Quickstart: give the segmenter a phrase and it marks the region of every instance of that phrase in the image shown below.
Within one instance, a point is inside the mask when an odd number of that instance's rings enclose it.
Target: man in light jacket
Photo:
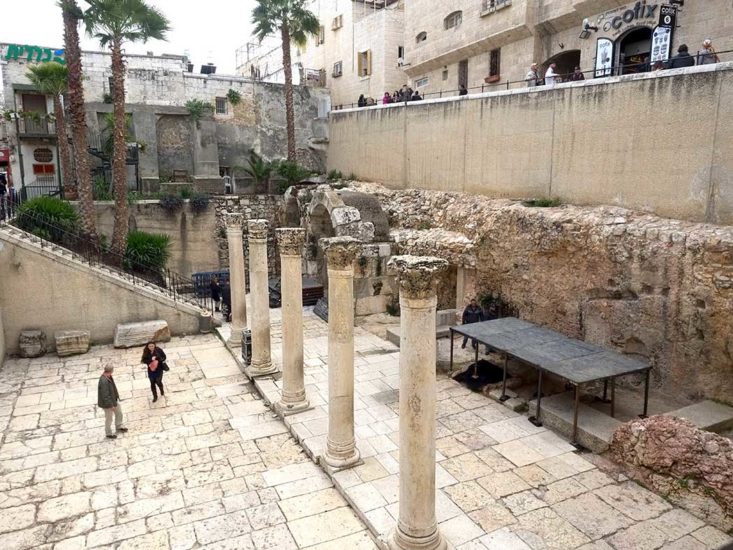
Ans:
[[[538,71],[538,67],[537,63],[532,63],[530,69],[526,75],[525,79],[527,82],[528,87],[534,87],[538,85],[539,79]]]
[[[123,420],[123,415],[121,407],[119,403],[119,394],[112,376],[114,369],[112,365],[105,365],[103,373],[100,377],[98,384],[98,406],[104,410],[105,416],[105,427],[106,437],[112,439],[117,439],[116,433],[112,432],[112,419],[114,414],[116,432],[127,432],[128,429],[122,426]]]

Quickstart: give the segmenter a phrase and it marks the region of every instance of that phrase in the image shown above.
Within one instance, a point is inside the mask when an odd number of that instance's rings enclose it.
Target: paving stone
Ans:
[[[546,548],[550,550],[564,550],[577,547],[589,541],[589,538],[559,516],[551,508],[543,508],[523,515],[518,518],[519,525],[513,528],[514,532],[532,548]]]
[[[709,525],[697,530],[692,533],[692,536],[710,548],[718,549],[726,545],[732,544],[731,538],[727,536],[724,532],[712,526]]]
[[[704,522],[696,517],[681,509],[673,509],[650,521],[649,522],[666,534],[669,540],[675,540],[696,530],[704,526]]]
[[[251,535],[254,545],[257,550],[298,550],[298,546],[294,540],[288,528],[284,525],[277,525],[262,530],[254,531]]]
[[[502,499],[503,504],[516,516],[547,506],[547,503],[534,496],[530,490],[510,495]]]
[[[499,498],[530,489],[530,486],[513,471],[494,473],[478,479],[477,482],[482,487],[494,498]]]
[[[466,515],[461,515],[443,522],[439,524],[439,528],[446,539],[456,547],[467,542],[478,538],[484,534],[484,531]]]
[[[442,461],[440,465],[456,479],[459,481],[467,481],[483,477],[493,473],[492,468],[477,456],[476,453],[471,452]]]
[[[2,521],[0,521],[0,533],[3,533],[20,529],[31,526],[34,522],[35,514],[36,510],[34,505],[28,504],[27,505],[11,508],[3,509],[0,515],[2,515]]]
[[[44,502],[39,506],[37,518],[39,522],[48,522],[53,523],[63,519],[76,516],[93,511],[90,503],[91,495],[88,493],[77,493],[48,500]]]
[[[136,521],[93,531],[87,535],[87,544],[90,548],[98,546],[108,545],[141,535],[146,534],[146,529],[144,519]]]
[[[333,488],[328,488],[323,490],[296,497],[278,502],[280,509],[288,521],[298,519],[312,515],[318,514],[347,505],[342,496]]]
[[[248,514],[244,511],[239,511],[196,522],[193,525],[197,540],[203,545],[231,538],[235,538],[250,532],[252,528],[248,519]]]
[[[633,525],[627,529],[620,531],[608,538],[608,542],[617,550],[655,550],[663,546],[667,539],[666,534],[648,522],[644,522]]]
[[[49,528],[48,524],[25,529],[18,530],[0,535],[0,548],[18,550],[23,550],[31,548],[36,549],[40,547],[45,541],[46,534]]]
[[[593,492],[606,502],[618,510],[635,520],[640,521],[658,516],[671,508],[671,505],[660,497],[631,481],[616,485],[608,485]]]
[[[285,518],[276,503],[267,503],[246,510],[246,513],[253,530],[259,530],[276,525],[281,523],[285,523]]]
[[[532,487],[536,488],[536,487],[548,485],[556,480],[556,478],[536,464],[530,465],[515,469],[514,472]]]
[[[361,531],[361,532],[310,547],[307,550],[377,550],[378,548],[372,539],[366,531]]]
[[[689,535],[681,538],[673,542],[664,545],[664,550],[706,550],[708,547],[698,540],[693,537]]]
[[[512,514],[503,504],[496,502],[468,514],[471,519],[475,522],[487,533],[491,532],[502,527],[516,523],[517,519]]]
[[[588,490],[582,484],[573,478],[566,478],[550,484],[548,486],[539,488],[534,490],[534,494],[546,502],[551,505],[584,493]]]
[[[445,488],[444,490],[457,505],[465,512],[470,512],[482,508],[487,505],[495,502],[495,499],[483,488],[475,481],[468,481],[459,483]]]
[[[302,548],[344,537],[362,530],[361,522],[350,508],[343,507],[316,515],[288,522],[288,527],[298,545]]]
[[[165,530],[161,530],[148,534],[123,541],[117,548],[117,550],[167,550],[169,547],[168,534]]]
[[[575,498],[569,499],[552,506],[553,510],[593,540],[598,539],[627,527],[632,523],[628,518],[593,494],[584,494]]]
[[[480,538],[481,543],[489,550],[532,550],[525,542],[514,533],[506,528],[502,528]]]

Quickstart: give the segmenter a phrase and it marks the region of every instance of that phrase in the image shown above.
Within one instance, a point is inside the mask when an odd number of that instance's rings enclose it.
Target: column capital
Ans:
[[[247,220],[247,232],[250,239],[267,239],[267,229],[270,225],[267,220]]]
[[[275,230],[279,249],[281,255],[290,256],[301,256],[303,247],[305,240],[305,230],[302,228],[297,228],[292,227],[288,228],[279,228]]]
[[[237,229],[241,231],[243,224],[244,219],[243,214],[239,213],[229,212],[223,212],[223,219],[225,226],[227,230],[233,229]]]
[[[357,255],[361,248],[361,243],[356,238],[345,236],[340,237],[336,237],[320,239],[319,244],[326,254],[327,260],[327,267],[331,269],[344,270],[352,268]]]
[[[400,293],[407,299],[425,299],[434,296],[436,292],[435,288],[438,276],[448,268],[448,261],[436,257],[424,256],[401,255],[392,257],[388,263],[388,271],[399,278]]]

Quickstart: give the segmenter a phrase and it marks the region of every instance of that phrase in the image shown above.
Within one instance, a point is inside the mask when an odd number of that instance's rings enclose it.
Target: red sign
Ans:
[[[0,162],[9,162],[10,154],[10,150],[7,148],[0,148]]]

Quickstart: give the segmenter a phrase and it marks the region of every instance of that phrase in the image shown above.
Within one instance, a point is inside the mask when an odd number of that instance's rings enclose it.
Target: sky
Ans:
[[[235,69],[235,50],[250,40],[251,30],[251,13],[256,0],[147,0],[149,4],[159,8],[169,20],[171,28],[167,41],[152,41],[145,44],[127,44],[126,52],[144,54],[151,50],[156,56],[164,53],[182,55],[187,51],[198,72],[198,66],[211,61],[217,65],[217,74],[233,74]],[[61,10],[56,6],[56,0],[0,0],[0,42],[7,43],[36,45],[46,47],[63,47],[63,34]],[[86,36],[82,27],[82,50],[100,50],[98,42]],[[86,7],[85,1],[79,0],[79,6]]]

